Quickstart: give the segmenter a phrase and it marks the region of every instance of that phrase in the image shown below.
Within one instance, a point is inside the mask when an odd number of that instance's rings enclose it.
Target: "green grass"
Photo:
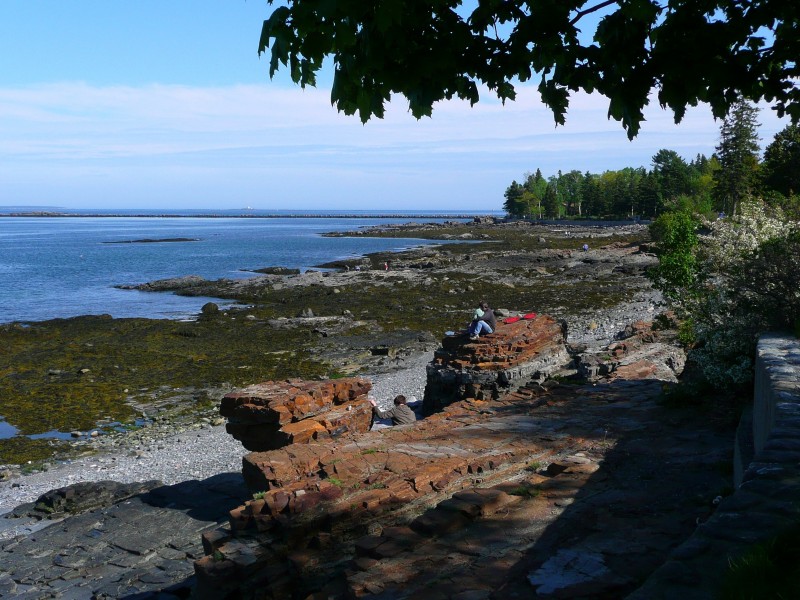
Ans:
[[[514,488],[508,492],[509,495],[518,496],[526,499],[530,499],[538,497],[542,493],[539,489],[522,485]]]
[[[719,600],[788,600],[800,598],[800,524],[795,524],[767,542],[754,546],[750,551],[740,558],[732,561],[718,596]]]

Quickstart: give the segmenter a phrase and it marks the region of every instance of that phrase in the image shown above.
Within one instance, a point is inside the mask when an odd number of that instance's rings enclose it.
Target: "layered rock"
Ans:
[[[268,599],[286,597],[299,586],[313,590],[329,583],[333,572],[341,571],[340,561],[366,549],[353,550],[357,540],[371,533],[409,524],[415,535],[433,536],[465,522],[453,508],[470,510],[473,518],[502,505],[509,499],[495,491],[475,490],[512,477],[532,461],[547,462],[564,448],[565,440],[548,435],[552,431],[531,413],[541,404],[528,394],[522,403],[501,400],[490,403],[477,400],[461,402],[414,424],[369,432],[350,440],[340,439],[321,444],[292,445],[275,450],[249,453],[243,460],[244,481],[254,493],[254,499],[230,512],[229,527],[203,536],[207,556],[195,563],[201,597],[220,597],[246,580],[248,586],[260,585]],[[454,496],[447,509],[425,517],[425,509]]]
[[[696,431],[682,447],[683,460],[675,460],[675,436],[685,435],[686,421],[668,418],[671,412],[661,404],[662,381],[617,381],[583,385],[531,382],[496,400],[465,400],[413,425],[373,431],[350,441],[297,445],[245,457],[245,475],[255,497],[230,513],[229,526],[204,535],[206,557],[196,562],[197,598],[244,597],[281,598],[394,598],[583,597],[622,597],[658,565],[670,548],[696,528],[695,520],[708,509],[697,504],[697,497],[713,497],[726,479],[717,468],[722,455],[710,450],[722,446],[713,431]],[[553,557],[573,557],[577,560],[553,566]],[[687,483],[687,464],[700,468]],[[654,515],[675,515],[660,526]],[[581,571],[587,560],[599,568]]]
[[[427,367],[427,380],[422,412],[429,415],[456,401],[471,398],[483,400],[498,398],[501,392],[509,391],[532,378],[542,380],[549,374],[559,369],[570,360],[565,344],[565,333],[563,325],[551,317],[544,315],[531,319],[521,319],[512,323],[499,321],[494,333],[472,340],[465,333],[444,338],[440,349],[435,352],[434,359]]]
[[[333,439],[346,435],[368,431],[371,425],[372,407],[366,397],[372,385],[368,380],[359,378],[344,379],[313,382],[296,380],[263,382],[226,395],[221,401],[220,414],[228,419],[226,430],[250,451],[261,451],[275,449],[291,444],[305,444],[313,441]]]
[[[686,355],[683,349],[675,343],[675,332],[656,329],[651,321],[638,321],[624,329],[623,339],[614,342],[597,351],[581,353],[576,360],[576,365],[581,376],[590,381],[623,379],[628,380],[657,379],[663,381],[676,382],[685,365]]]
[[[498,534],[511,510],[515,515],[511,522],[545,521],[561,507],[569,506],[580,488],[594,475],[601,454],[613,446],[608,430],[629,428],[631,415],[654,406],[662,385],[657,382],[632,382],[640,387],[626,386],[625,377],[642,378],[636,368],[622,369],[605,386],[562,386],[544,377],[569,362],[561,324],[546,316],[499,325],[496,333],[474,341],[462,336],[447,337],[428,368],[428,417],[418,423],[343,437],[315,433],[325,444],[297,444],[248,454],[243,460],[243,477],[254,498],[230,512],[229,526],[203,535],[205,557],[195,562],[199,598],[214,598],[256,589],[263,598],[307,597],[354,598],[386,593],[386,597],[413,598],[439,582],[442,566],[457,567],[451,574],[463,593],[483,590],[483,576],[464,578],[488,558],[476,550],[476,561],[451,566],[452,547],[442,542],[455,535],[448,544],[461,544],[462,533],[469,528],[477,541]],[[257,416],[267,424],[318,422],[328,414],[322,405],[309,410],[309,402],[286,387],[263,389],[263,384],[228,396],[225,412]],[[611,352],[620,362],[629,357],[629,350],[653,342],[651,328],[643,326]],[[511,557],[530,547],[532,539],[525,526],[518,531],[502,530],[501,538]],[[607,577],[592,583],[597,589],[616,589],[630,585],[625,578]],[[494,574],[498,580],[509,577],[508,564]],[[362,401],[356,396],[343,404],[327,403],[333,409]],[[539,575],[527,585],[549,586]],[[358,394],[358,384],[352,384],[346,396]],[[634,388],[641,403],[630,400]],[[307,389],[299,382],[292,383],[295,389]],[[588,459],[584,450],[599,455]]]

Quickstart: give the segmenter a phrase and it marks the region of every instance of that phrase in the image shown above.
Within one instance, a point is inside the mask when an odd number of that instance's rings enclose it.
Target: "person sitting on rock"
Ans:
[[[416,416],[413,410],[407,404],[406,396],[398,395],[393,399],[394,407],[384,411],[379,409],[376,402],[373,398],[368,398],[373,407],[373,415],[380,419],[391,419],[393,425],[402,425],[416,422]]]
[[[493,311],[485,300],[482,300],[474,312],[473,319],[468,329],[469,336],[471,340],[475,340],[479,339],[481,333],[488,334],[493,333],[496,328],[496,318]]]

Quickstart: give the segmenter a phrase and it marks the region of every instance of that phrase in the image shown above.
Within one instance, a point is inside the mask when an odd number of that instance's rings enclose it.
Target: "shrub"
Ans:
[[[650,274],[655,286],[660,288],[680,319],[679,340],[692,347],[691,352],[704,377],[716,388],[731,389],[750,383],[757,339],[761,332],[771,329],[791,330],[800,315],[800,230],[797,223],[785,219],[781,210],[770,208],[760,201],[743,203],[739,215],[705,224],[708,232],[696,236],[697,221],[685,213],[667,213],[658,218],[650,228],[659,245],[659,265]]]

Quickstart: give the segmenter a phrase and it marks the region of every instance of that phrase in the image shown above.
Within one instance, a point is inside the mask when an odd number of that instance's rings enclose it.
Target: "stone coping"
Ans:
[[[628,600],[653,600],[679,598],[685,600],[714,598],[726,574],[730,562],[743,555],[756,544],[766,541],[800,520],[800,366],[800,340],[788,334],[768,333],[761,336],[758,343],[755,370],[754,406],[752,410],[754,458],[744,472],[741,483],[732,495],[722,500],[714,514],[706,522],[699,524],[694,534],[673,551],[669,559],[635,592],[628,596]]]

